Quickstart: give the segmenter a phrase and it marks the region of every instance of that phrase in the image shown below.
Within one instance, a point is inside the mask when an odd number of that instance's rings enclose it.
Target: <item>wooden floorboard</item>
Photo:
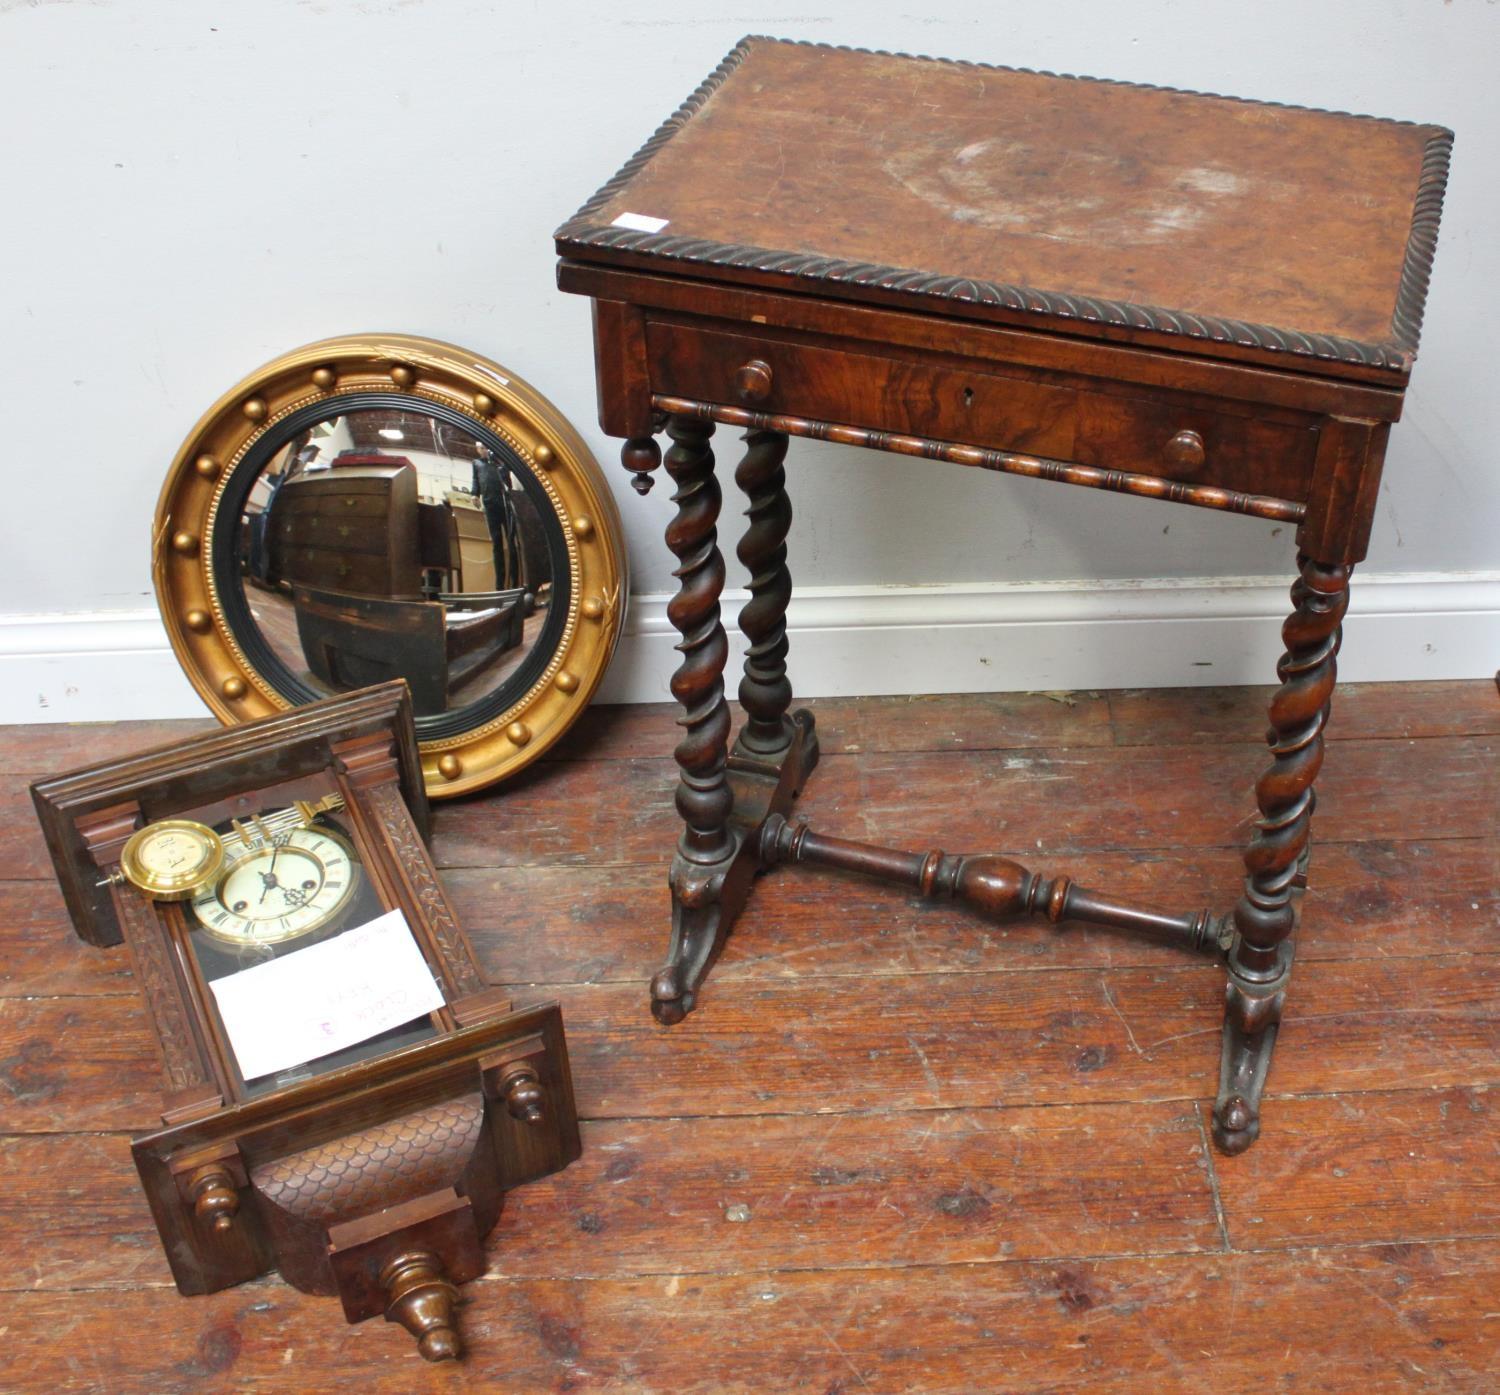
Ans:
[[[803,1118],[596,1121],[584,1124],[584,1157],[565,1172],[515,1193],[507,1202],[503,1268],[508,1276],[613,1278],[688,1272],[734,1273],[767,1269],[866,1268],[1079,1255],[1212,1251],[1224,1248],[1196,1105],[1188,1102],[1145,1106],[935,1111],[896,1122],[890,1113]],[[0,1140],[0,1245],[20,1251],[27,1231],[46,1235],[48,1263],[31,1267],[30,1288],[121,1287],[170,1281],[153,1226],[140,1203],[126,1136],[71,1133]],[[57,1177],[80,1180],[53,1195]]]
[[[1493,683],[1468,681],[1346,684],[1337,688],[1326,736],[1331,741],[1374,738],[1413,739],[1440,736],[1461,737],[1500,733],[1500,700]],[[1230,688],[1113,691],[1106,694],[1115,742],[1120,745],[1240,742],[1257,738],[1273,688],[1236,687]]]
[[[347,1331],[322,1301],[267,1281],[186,1302],[163,1290],[7,1294],[7,1378],[18,1392],[150,1391],[155,1395],[280,1395],[303,1391],[381,1395],[447,1390],[526,1395],[738,1395],[921,1392],[925,1395],[1264,1395],[1267,1390],[1368,1395],[1492,1395],[1500,1355],[1494,1296],[1500,1289],[1500,1244],[1476,1243],[946,1266],[918,1270],[653,1276],[623,1281],[516,1280],[497,1274],[471,1284],[463,1321],[470,1354],[463,1368],[437,1371],[417,1367],[408,1336],[377,1320]]]
[[[964,852],[998,851],[1039,862],[1084,852],[1237,846],[1252,825],[1254,783],[1266,762],[1257,747],[1204,745],[834,755],[822,759],[798,811],[819,829],[858,839]],[[673,764],[663,756],[533,767],[518,778],[501,799],[456,801],[436,806],[432,851],[440,868],[649,862],[659,866],[674,837]],[[1466,837],[1493,825],[1493,810],[1500,801],[1500,735],[1412,742],[1371,739],[1344,742],[1320,779],[1318,834],[1341,842]],[[1444,792],[1441,799],[1390,798],[1416,776]],[[43,863],[40,840],[32,838],[14,854],[35,869]],[[611,807],[629,808],[629,820],[579,816]]]
[[[783,869],[758,881],[743,929],[732,938],[713,981],[1098,967],[1181,966],[1181,952],[1172,947],[1079,926],[1054,927],[1044,922],[993,924],[948,905],[932,905],[864,880]],[[515,984],[642,982],[659,966],[670,904],[664,869],[658,862],[602,867],[451,870],[444,880],[490,980]],[[1482,954],[1500,949],[1500,839],[1493,837],[1415,842],[1326,843],[1317,848],[1314,895],[1304,906],[1298,953],[1301,960],[1420,957],[1439,949]],[[17,929],[0,969],[0,997],[132,992],[125,957],[80,948],[54,883],[39,881],[0,882],[0,923]],[[1238,893],[1241,865],[1238,847],[1178,852],[1085,853],[1067,858],[1066,870],[1076,881],[1175,910],[1224,907]]]
[[[1481,1085],[1277,1100],[1276,1145],[1258,1160],[1249,1155],[1215,1161],[1230,1244],[1247,1249],[1449,1237],[1500,1236],[1500,1095]]]
[[[1162,946],[1068,927],[995,925],[855,881],[784,868],[762,879],[695,1015],[669,1031],[648,1018],[644,986],[664,947],[676,729],[670,708],[597,709],[540,765],[494,795],[439,806],[435,850],[487,976],[522,1000],[563,1002],[584,1133],[585,1155],[566,1172],[513,1194],[489,1245],[492,1273],[466,1290],[466,1366],[424,1369],[405,1334],[379,1321],[348,1329],[331,1300],[304,1297],[273,1278],[200,1299],[176,1295],[129,1158],[129,1135],[154,1124],[162,1082],[125,958],[74,939],[29,809],[30,780],[203,729],[201,722],[0,729],[0,833],[10,854],[0,881],[0,1288],[6,1313],[0,1392],[342,1391],[877,1392],[1443,1392],[1495,1395],[1500,1383],[1500,783],[1500,700],[1492,683],[1352,686],[1339,692],[1320,794],[1312,881],[1259,1144],[1230,1160],[1208,1147],[1208,1106],[1216,1083],[1222,973]],[[1230,904],[1261,754],[1264,689],[827,700],[816,704],[825,756],[800,807],[822,829],[918,848],[1001,852],[1173,911]]]
[[[644,1025],[644,985],[564,985],[515,993],[520,1003],[554,998],[563,1004],[580,1112],[591,1119],[906,1110],[1190,1099],[1211,1094],[1216,1081],[1223,974],[1205,962],[1176,968],[881,977],[857,992],[840,979],[710,984],[697,1011],[678,1029]],[[1500,953],[1346,963],[1317,961],[1300,966],[1276,1060],[1275,1089],[1293,1094],[1500,1083],[1500,959]],[[134,995],[0,1000],[0,1087],[8,1091],[7,1129],[14,1133],[147,1127],[156,1107],[157,1074]]]

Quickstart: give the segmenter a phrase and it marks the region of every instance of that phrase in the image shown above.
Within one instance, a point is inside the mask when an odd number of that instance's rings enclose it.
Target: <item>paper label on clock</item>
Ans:
[[[401,911],[395,910],[322,942],[210,982],[221,1016],[242,1075],[248,1081],[295,1067],[375,1037],[442,1007],[445,1001]]]

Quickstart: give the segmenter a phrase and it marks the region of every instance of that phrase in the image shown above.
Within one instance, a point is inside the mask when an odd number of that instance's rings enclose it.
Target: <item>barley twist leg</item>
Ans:
[[[1241,1153],[1254,1142],[1260,1130],[1260,1100],[1278,1029],[1294,951],[1290,938],[1297,917],[1293,894],[1305,872],[1316,777],[1325,754],[1323,734],[1330,712],[1342,622],[1348,604],[1349,566],[1327,565],[1301,555],[1299,580],[1292,587],[1293,612],[1283,626],[1285,651],[1277,667],[1281,685],[1270,703],[1268,742],[1273,760],[1255,787],[1260,817],[1245,856],[1246,886],[1233,914],[1235,937],[1230,951],[1220,1085],[1214,1113],[1214,1137],[1224,1152]]]
[[[792,515],[784,468],[789,438],[773,431],[752,430],[747,435],[747,451],[736,473],[736,482],[747,497],[749,523],[738,547],[738,558],[750,573],[750,598],[738,616],[740,627],[749,642],[738,696],[747,716],[735,749],[749,756],[775,762],[790,748],[796,730],[787,715],[793,693],[787,674],[786,612],[793,592],[786,545]]]
[[[726,772],[730,718],[722,681],[729,650],[718,604],[726,576],[715,529],[722,502],[710,443],[713,422],[674,415],[666,426],[673,443],[665,457],[666,470],[674,483],[677,512],[667,529],[666,542],[677,560],[678,591],[668,606],[668,619],[680,635],[681,663],[671,679],[671,691],[684,710],[678,721],[684,732],[674,751],[680,774],[675,803],[684,823],[670,875],[673,898],[673,926],[667,964],[652,980],[652,1010],[662,1022],[678,1022],[692,1006],[693,992],[709,965],[717,945],[723,873],[736,848],[728,826],[734,803]]]

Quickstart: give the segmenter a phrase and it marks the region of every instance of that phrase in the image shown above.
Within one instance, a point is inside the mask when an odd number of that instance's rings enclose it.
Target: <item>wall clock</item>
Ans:
[[[302,1291],[339,1297],[351,1323],[381,1314],[409,1329],[426,1359],[456,1357],[455,1286],[484,1272],[481,1242],[496,1221],[506,1190],[561,1168],[578,1155],[579,1138],[561,1016],[555,1003],[519,1010],[483,980],[425,849],[428,813],[408,688],[396,681],[33,785],[32,793],[67,904],[80,937],[98,946],[126,944],[167,1074],[161,1128],[134,1140],[133,1156],[178,1288],[186,1295],[216,1291],[274,1269]]]

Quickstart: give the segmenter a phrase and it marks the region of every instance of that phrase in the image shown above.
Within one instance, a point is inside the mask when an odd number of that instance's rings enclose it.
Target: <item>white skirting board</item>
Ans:
[[[1289,610],[1287,577],[803,589],[789,610],[792,679],[799,696],[1261,684],[1273,682],[1281,622]],[[0,616],[0,722],[64,722],[202,716],[206,710],[178,668],[155,610]],[[1342,681],[1482,678],[1500,669],[1500,573],[1356,575],[1339,668]],[[635,596],[620,649],[598,700],[610,702],[668,701],[668,681],[679,660],[663,594]],[[725,594],[724,613],[731,632],[743,592]],[[728,687],[736,684],[741,642],[736,644]]]

